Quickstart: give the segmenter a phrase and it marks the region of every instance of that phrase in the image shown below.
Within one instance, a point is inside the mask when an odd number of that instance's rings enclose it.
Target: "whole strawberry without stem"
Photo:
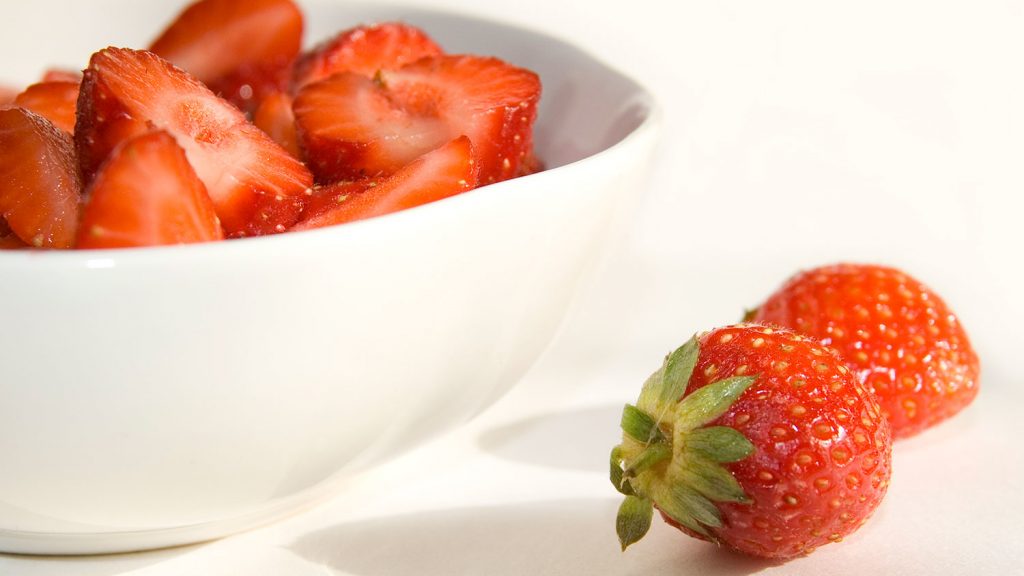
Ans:
[[[666,521],[692,536],[718,543],[753,556],[787,558],[808,553],[824,544],[838,541],[862,525],[882,500],[890,480],[891,434],[874,398],[830,349],[789,331],[754,325],[739,325],[715,330],[693,339],[667,357],[664,365],[647,380],[636,406],[627,405],[622,416],[623,442],[611,452],[611,479],[625,496],[616,524],[623,548],[639,540],[649,529],[654,508],[660,511]]]
[[[752,320],[787,327],[819,340],[839,351],[858,378],[874,392],[896,438],[911,436],[952,416],[969,404],[978,393],[980,368],[979,360],[962,325],[941,298],[917,280],[897,269],[873,265],[839,264],[805,271],[793,277],[752,314]]]

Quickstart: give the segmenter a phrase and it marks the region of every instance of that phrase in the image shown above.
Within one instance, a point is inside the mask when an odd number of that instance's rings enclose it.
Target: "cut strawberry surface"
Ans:
[[[80,86],[79,82],[63,81],[46,81],[29,86],[26,90],[17,96],[14,103],[19,106],[32,111],[46,118],[59,128],[69,133],[73,133],[76,119],[76,109]]]
[[[152,45],[150,50],[190,73],[213,90],[247,111],[254,111],[265,94],[286,89],[291,75],[291,65],[301,49],[303,29],[303,16],[292,0],[202,0],[187,7]]]
[[[39,115],[21,108],[0,109],[0,215],[6,222],[7,227],[24,243],[41,248],[68,248],[72,246],[77,226],[80,185],[74,147],[70,136]]]
[[[512,66],[494,58],[467,56],[437,56],[423,59],[397,70],[382,70],[372,79],[353,73],[341,73],[307,86],[298,93],[294,107],[300,138],[311,167],[320,182],[329,182],[392,173],[419,156],[464,134],[472,141],[481,185],[503,180],[519,175],[523,164],[532,155],[532,127],[541,90],[539,78],[532,72]]]
[[[477,184],[477,168],[473,158],[473,148],[468,138],[463,136],[417,159],[391,176],[354,182],[344,182],[318,189],[310,203],[309,216],[292,230],[305,230],[355,221],[402,210],[438,200],[470,190]]]
[[[277,92],[268,95],[262,100],[253,117],[253,123],[267,134],[283,148],[296,158],[301,158],[301,154],[292,106],[293,100],[287,93]]]
[[[298,220],[305,191],[312,185],[312,177],[307,169],[263,132],[247,121],[239,110],[214,94],[197,80],[152,53],[118,48],[109,48],[94,54],[85,73],[79,102],[75,137],[84,176],[88,182],[114,147],[126,139],[161,128],[176,138],[212,199],[225,231],[231,236],[258,235],[282,231]]]
[[[87,190],[78,237],[77,247],[83,249],[139,247],[212,241],[223,239],[223,234],[212,203],[203,184],[190,165],[184,152],[171,135],[158,130],[127,141],[114,150]]]
[[[344,31],[300,57],[294,66],[293,86],[297,90],[308,84],[321,80],[340,72],[350,72],[370,77],[374,76],[380,69],[396,69],[424,57],[441,55],[444,51],[424,32],[416,27],[401,23],[382,23],[374,25],[358,27]]]

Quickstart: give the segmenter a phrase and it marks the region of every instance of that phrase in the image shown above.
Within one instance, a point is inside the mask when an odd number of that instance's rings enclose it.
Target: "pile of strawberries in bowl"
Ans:
[[[343,31],[313,49],[302,53],[304,17],[292,0],[202,0],[188,7],[146,50],[109,47],[93,54],[85,71],[50,70],[23,91],[0,96],[0,248],[95,249],[203,242],[318,228],[372,217],[434,201],[485,185],[538,171],[542,165],[533,153],[533,125],[542,88],[537,74],[491,57],[448,54],[422,30],[402,23],[365,25]]]
[[[61,1],[22,3],[19,15],[0,22],[10,55],[39,21],[54,39],[4,69],[20,102],[0,111],[16,130],[0,126],[5,154],[0,182],[34,186],[43,196],[0,189],[1,237],[20,249],[0,250],[0,366],[0,463],[0,551],[60,554],[128,551],[208,540],[271,521],[342,488],[350,477],[463,422],[511,389],[545,349],[628,204],[635,204],[653,160],[660,118],[657,104],[645,88],[567,41],[534,30],[479,17],[408,6],[311,0],[303,4],[304,23],[289,2],[209,0],[190,8],[154,43],[169,10],[162,3],[90,0],[81,18],[45,19]],[[63,128],[25,105],[39,72],[54,63],[86,73],[53,72],[80,92]],[[109,246],[243,236],[243,240],[109,250],[31,249],[32,245]],[[363,57],[405,58],[406,50],[435,53],[363,75],[330,71],[335,66],[377,68]],[[280,45],[278,32],[289,38],[284,59],[241,64],[241,56]],[[380,217],[295,233],[279,233],[394,211],[485,184],[481,189]],[[26,168],[29,159],[62,167],[64,178]],[[191,38],[204,48],[157,55]],[[306,25],[305,54],[297,47],[296,30]],[[8,143],[23,137],[47,151]],[[537,102],[538,77],[544,80],[543,102]],[[497,59],[452,54],[495,54]]]

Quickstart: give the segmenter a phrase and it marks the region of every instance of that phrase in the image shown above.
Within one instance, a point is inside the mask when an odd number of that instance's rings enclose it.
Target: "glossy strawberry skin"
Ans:
[[[713,424],[735,428],[752,442],[756,451],[749,457],[726,466],[752,500],[752,504],[719,503],[725,525],[713,534],[725,544],[744,553],[771,558],[786,558],[807,554],[819,546],[838,541],[861,526],[881,502],[887,490],[891,469],[891,433],[875,399],[844,365],[834,351],[788,331],[755,325],[741,325],[714,330],[700,337],[701,350],[687,393],[720,379],[736,375],[759,375],[755,383]],[[702,537],[665,518],[671,524],[696,537]]]
[[[912,436],[954,415],[973,401],[979,390],[980,362],[963,327],[942,299],[919,281],[894,268],[854,264],[839,264],[806,271],[793,277],[757,310],[753,320],[787,327],[817,339],[839,351],[855,374],[875,393],[897,439]]]
[[[80,82],[59,80],[42,82],[30,86],[15,98],[15,105],[33,111],[51,121],[54,125],[68,133],[73,133],[75,124],[77,102],[79,95]]]
[[[81,249],[127,248],[215,241],[223,239],[223,233],[213,205],[202,182],[189,164],[184,152],[167,132],[157,131],[139,136],[124,142],[113,151],[93,180],[85,195],[87,199],[83,207],[77,245]]]
[[[200,0],[187,7],[150,47],[150,51],[185,70],[246,112],[253,113],[265,95],[287,89],[291,75],[291,65],[300,51],[304,24],[301,10],[290,0]]]
[[[327,183],[392,173],[417,157],[461,135],[467,135],[473,143],[481,186],[520,175],[522,167],[532,153],[532,127],[541,90],[540,80],[534,73],[511,66],[497,59],[468,56],[440,56],[424,58],[397,70],[383,70],[372,79],[353,73],[341,73],[305,87],[297,96],[294,107],[301,142],[318,181]]]
[[[381,69],[397,69],[424,57],[441,55],[444,51],[427,34],[418,28],[402,23],[391,22],[359,27],[344,31],[300,57],[294,66],[293,89],[297,90],[308,84],[325,79],[337,73],[346,72],[372,77]]]
[[[312,176],[302,163],[291,156],[268,136],[247,121],[238,109],[218,97],[192,77],[151,53],[117,48],[109,48],[94,55],[85,74],[79,101],[75,136],[84,178],[88,182],[111,150],[123,141],[158,128],[170,132],[185,150],[193,167],[206,186],[226,232],[233,237],[258,235],[282,232],[297,221],[302,211],[302,199],[312,183]]]
[[[78,207],[81,187],[74,147],[69,135],[41,116],[21,108],[0,109],[0,217],[6,221],[6,225],[23,243],[40,248],[69,248],[73,245],[78,219]]]
[[[468,138],[463,136],[415,160],[394,174],[385,177],[338,183],[318,189],[308,203],[307,215],[293,230],[304,230],[347,223],[411,208],[471,190],[477,184],[477,169],[473,159],[472,146]]]

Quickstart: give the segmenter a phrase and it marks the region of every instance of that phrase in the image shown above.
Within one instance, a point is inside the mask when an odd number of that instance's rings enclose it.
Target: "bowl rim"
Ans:
[[[609,156],[619,155],[639,142],[655,135],[660,127],[663,111],[650,90],[632,77],[579,46],[545,31],[477,14],[466,14],[447,9],[408,5],[403,3],[358,1],[352,3],[369,10],[406,10],[413,16],[433,16],[469,22],[481,22],[517,33],[526,33],[567,51],[573,52],[596,65],[605,73],[614,76],[632,88],[632,92],[625,101],[636,111],[640,120],[635,127],[611,145],[591,154],[551,169],[479,187],[467,192],[418,206],[337,226],[213,242],[128,248],[46,250],[30,249],[0,250],[0,267],[21,265],[30,262],[35,265],[45,262],[61,266],[71,265],[92,269],[116,268],[119,262],[128,264],[138,260],[215,258],[263,251],[270,247],[297,248],[365,234],[385,233],[387,229],[400,225],[407,219],[421,220],[430,218],[434,210],[450,210],[454,206],[481,202],[506,192],[509,188],[561,177],[567,172],[581,171]],[[322,0],[305,0],[305,6],[332,4]]]

